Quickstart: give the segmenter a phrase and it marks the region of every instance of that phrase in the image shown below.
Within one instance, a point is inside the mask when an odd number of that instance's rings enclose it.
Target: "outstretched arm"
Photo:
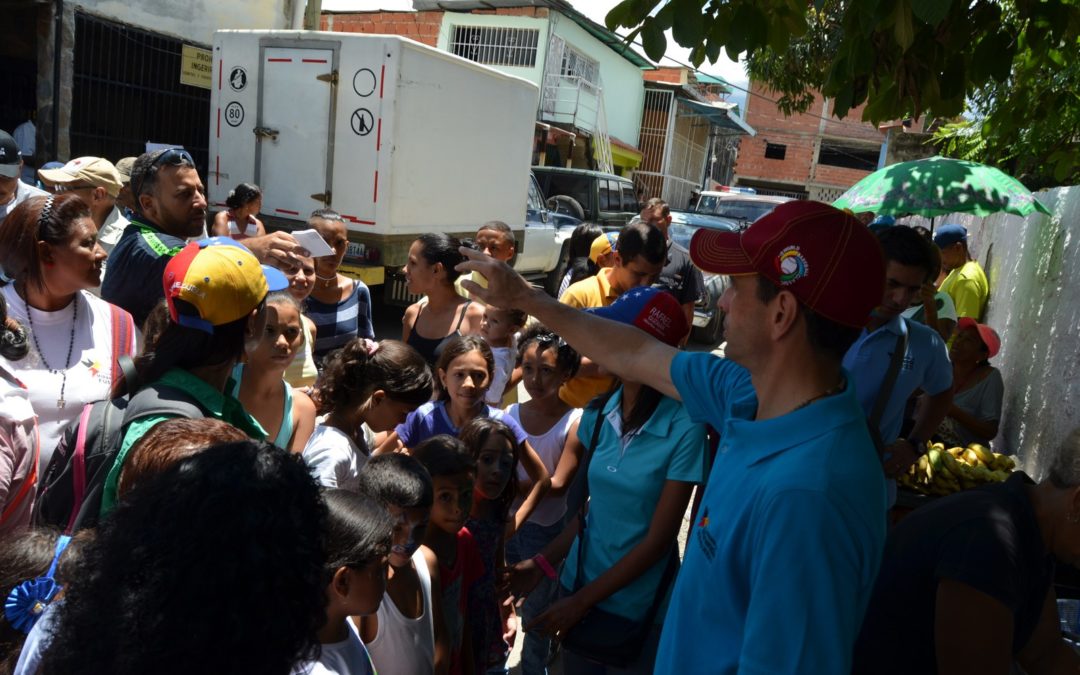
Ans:
[[[559,302],[540,289],[534,287],[505,263],[463,247],[459,250],[468,259],[456,267],[461,272],[478,272],[488,280],[488,287],[484,288],[471,280],[464,280],[463,285],[471,294],[496,307],[519,309],[536,318],[585,356],[622,379],[637,382],[645,382],[667,396],[681,400],[670,376],[670,367],[677,350],[662,343],[635,327],[591,315]]]

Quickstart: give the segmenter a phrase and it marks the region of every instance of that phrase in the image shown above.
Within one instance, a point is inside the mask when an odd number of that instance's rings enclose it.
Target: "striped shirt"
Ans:
[[[340,303],[324,303],[309,295],[305,302],[305,313],[316,326],[316,338],[314,348],[315,359],[318,364],[330,352],[341,347],[356,337],[374,338],[371,309],[371,300],[369,288],[362,281],[354,280],[352,293]]]

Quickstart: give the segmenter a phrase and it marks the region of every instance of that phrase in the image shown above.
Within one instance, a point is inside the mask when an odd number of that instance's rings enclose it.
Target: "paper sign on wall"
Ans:
[[[212,51],[185,44],[182,48],[180,74],[180,83],[211,90],[213,64]]]

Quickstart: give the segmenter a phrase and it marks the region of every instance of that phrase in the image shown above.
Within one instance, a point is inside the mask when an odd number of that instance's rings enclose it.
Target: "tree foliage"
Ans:
[[[623,0],[606,16],[609,28],[632,27],[631,37],[639,37],[648,57],[659,61],[667,47],[663,31],[670,28],[677,43],[690,49],[694,66],[717,59],[723,49],[732,60],[745,52],[750,75],[779,94],[779,108],[789,113],[806,111],[816,90],[834,100],[834,112],[840,118],[864,102],[863,119],[873,122],[924,116],[947,119],[965,115],[965,119],[938,135],[943,147],[1012,169],[1015,173],[1048,174],[1058,181],[1079,178],[1080,108],[1080,0],[698,0]]]

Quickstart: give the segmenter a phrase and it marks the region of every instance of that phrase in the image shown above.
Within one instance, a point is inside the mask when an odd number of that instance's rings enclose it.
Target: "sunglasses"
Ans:
[[[81,185],[73,185],[57,184],[54,189],[55,193],[59,194],[63,193],[74,192],[82,190],[92,190],[96,188],[96,186],[87,184]]]
[[[146,180],[146,176],[154,172],[157,167],[166,165],[169,166],[189,166],[194,167],[195,163],[191,155],[187,150],[180,148],[170,148],[160,154],[140,176],[140,179],[133,194],[137,198],[142,192],[142,188]]]

